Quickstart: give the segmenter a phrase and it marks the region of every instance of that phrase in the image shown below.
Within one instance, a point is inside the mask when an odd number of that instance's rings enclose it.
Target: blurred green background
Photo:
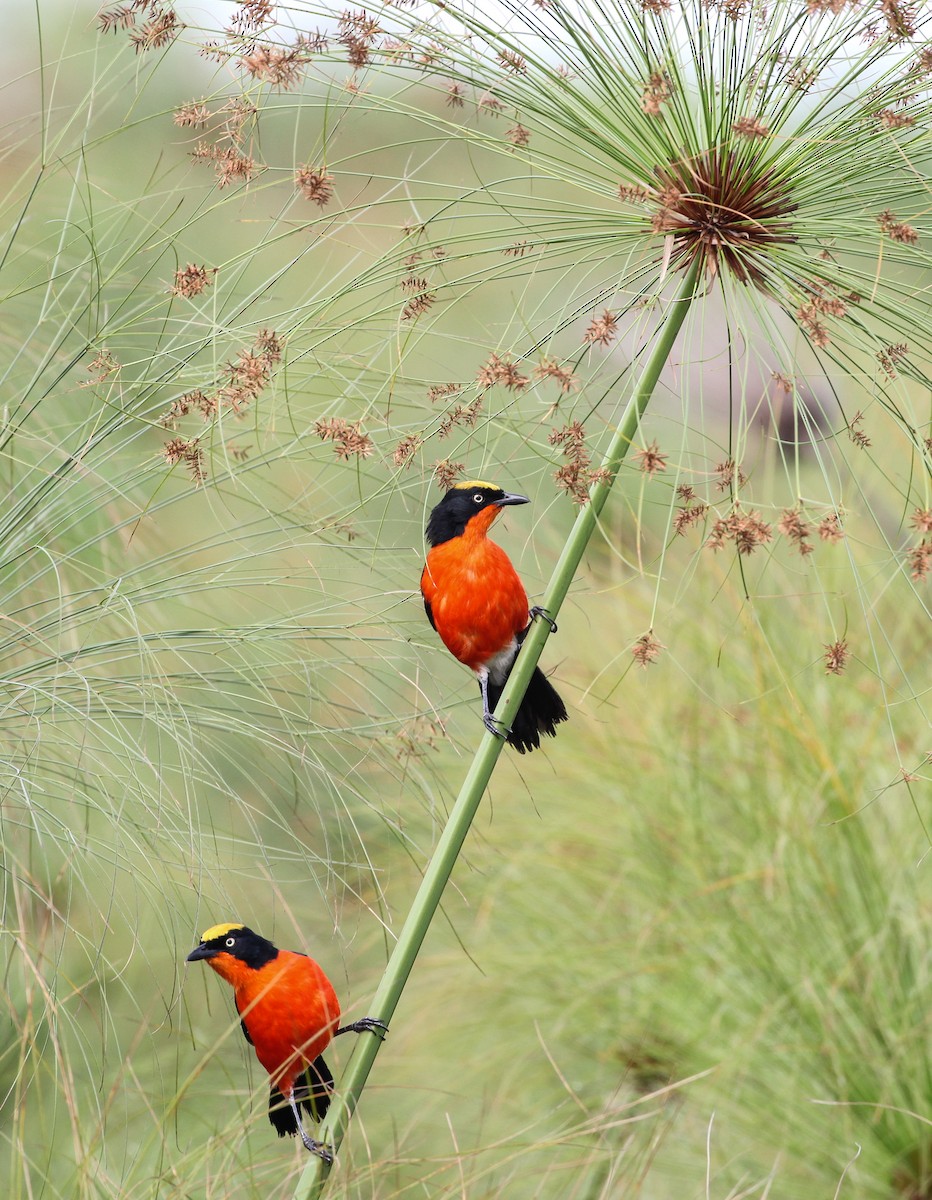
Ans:
[[[98,33],[94,6],[45,0],[11,10],[5,48],[3,518],[0,522],[3,904],[2,1191],[5,1196],[244,1197],[290,1194],[305,1151],[275,1140],[265,1116],[265,1081],[219,981],[182,961],[204,927],[233,917],[320,959],[351,1017],[362,1016],[481,730],[474,682],[438,645],[416,594],[436,459],[532,496],[495,531],[539,597],[575,514],[551,477],[562,461],[550,428],[585,418],[595,453],[647,317],[636,316],[616,351],[580,365],[581,390],[561,398],[552,382],[488,397],[481,421],[442,438],[429,386],[471,382],[492,351],[512,350],[618,276],[598,237],[598,205],[579,205],[592,240],[538,260],[501,254],[573,192],[436,133],[373,86],[357,105],[337,84],[264,94],[245,136],[261,169],[249,185],[217,190],[210,164],[190,160],[200,134],[172,123],[179,106],[204,96],[215,111],[240,93],[230,72],[197,52],[234,6],[178,10],[188,27],[170,48],[135,55],[124,35]],[[903,565],[910,467],[885,416],[874,411],[872,472],[854,473],[847,438],[789,450],[773,433],[769,373],[785,364],[752,336],[735,360],[741,413],[729,421],[725,329],[713,302],[693,324],[643,433],[671,456],[667,470],[650,478],[630,459],[544,659],[572,714],[556,741],[528,759],[506,753],[385,1045],[331,1183],[335,1196],[923,1198],[932,1194],[928,990],[927,612]],[[847,537],[803,558],[782,538],[747,560],[702,548],[708,530],[670,535],[680,482],[714,499],[715,464],[739,458],[767,521],[803,497],[814,519],[842,510]],[[160,421],[181,393],[218,387],[264,328],[285,338],[284,362],[244,413]],[[445,243],[442,314],[401,322],[403,257]],[[294,167],[324,158],[337,198],[320,210],[294,192]],[[373,453],[341,460],[316,425],[329,418],[362,423]],[[197,439],[208,478],[201,487],[163,455],[170,438]],[[170,295],[176,270],[189,262],[219,268],[212,286],[193,300]],[[637,668],[630,649],[650,629],[664,646],[657,664]],[[851,647],[846,673],[827,675],[822,655],[839,638]],[[412,433],[425,440],[408,468],[393,464],[394,447]],[[825,396],[815,364],[798,348],[812,395]],[[863,404],[859,384],[832,380],[852,410]],[[442,89],[417,101],[443,112]]]

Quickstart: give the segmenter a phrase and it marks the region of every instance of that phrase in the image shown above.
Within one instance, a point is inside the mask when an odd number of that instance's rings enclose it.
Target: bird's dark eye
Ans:
[[[231,937],[226,939],[225,944],[228,947],[233,947],[235,944],[235,938]]]
[[[475,493],[473,497],[474,502],[478,504],[484,500],[484,497],[482,493]]]

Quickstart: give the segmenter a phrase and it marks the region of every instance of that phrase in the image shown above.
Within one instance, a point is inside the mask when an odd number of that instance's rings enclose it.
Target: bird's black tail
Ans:
[[[334,1079],[323,1057],[319,1056],[294,1083],[294,1098],[298,1106],[302,1105],[313,1121],[320,1122],[328,1111],[334,1088]],[[274,1086],[270,1090],[269,1119],[279,1136],[297,1135],[298,1130],[293,1111],[280,1090]]]
[[[523,754],[540,747],[540,734],[555,736],[557,724],[567,720],[567,711],[561,698],[539,667],[535,667],[527,690],[517,712],[511,721],[511,730],[507,737],[507,743]],[[493,714],[505,684],[495,685],[490,680],[488,684],[488,696],[489,706]]]

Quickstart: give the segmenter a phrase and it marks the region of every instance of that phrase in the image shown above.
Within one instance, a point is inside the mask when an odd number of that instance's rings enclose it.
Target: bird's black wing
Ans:
[[[427,617],[433,629],[436,631],[436,624],[433,617],[431,605],[425,596],[424,601],[424,606]]]
[[[250,1046],[254,1044],[244,1019],[241,1016],[240,1023],[243,1034]],[[239,1007],[235,1000],[234,1001],[238,1013],[240,1012]]]

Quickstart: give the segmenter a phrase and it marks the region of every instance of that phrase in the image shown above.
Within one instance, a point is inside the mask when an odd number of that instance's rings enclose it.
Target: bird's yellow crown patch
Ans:
[[[206,943],[223,936],[228,933],[235,930],[240,930],[244,928],[241,922],[228,922],[211,927],[202,934],[201,941]]]
[[[500,490],[497,485],[491,483],[478,480],[471,480],[469,481],[464,481],[453,484],[453,488],[457,490],[476,488],[492,490]]]

